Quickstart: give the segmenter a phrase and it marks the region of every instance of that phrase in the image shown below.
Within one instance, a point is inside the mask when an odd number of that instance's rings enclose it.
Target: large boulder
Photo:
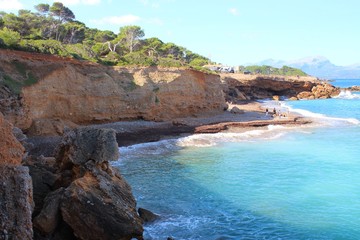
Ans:
[[[84,164],[90,160],[94,161],[95,163],[99,163],[116,160],[119,158],[119,154],[118,145],[117,146],[115,131],[111,129],[96,129],[88,127],[78,128],[65,134],[64,138],[59,148],[57,159],[62,169],[65,169],[74,165],[80,165]]]
[[[119,153],[114,130],[83,127],[66,133],[61,143],[56,157],[57,161],[58,171],[61,176],[55,185],[63,187],[63,194],[50,193],[44,202],[44,206],[41,212],[36,218],[36,226],[42,234],[47,235],[51,234],[56,229],[57,211],[53,211],[52,208],[59,209],[60,211],[63,223],[70,227],[74,235],[79,239],[130,239],[135,238],[142,239],[143,228],[141,219],[136,211],[136,201],[132,194],[130,186],[126,182],[121,176],[118,171],[110,166],[108,161],[118,159]],[[51,224],[47,224],[47,219],[51,219]],[[52,202],[48,199],[55,199]]]
[[[340,91],[340,88],[335,87],[327,83],[323,84],[320,84],[312,88],[312,92],[317,99],[320,98],[330,98],[339,95]]]
[[[119,174],[114,171],[115,174],[111,175],[100,169],[94,168],[82,177],[76,180],[66,189],[61,204],[61,211],[64,221],[73,229],[75,236],[81,239],[95,240],[100,239],[106,240],[119,239],[131,239],[136,237],[141,239],[143,229],[141,220],[136,211],[136,203],[131,191],[130,186],[123,180]]]

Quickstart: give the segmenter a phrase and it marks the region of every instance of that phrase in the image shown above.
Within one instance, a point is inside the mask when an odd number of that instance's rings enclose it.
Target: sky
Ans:
[[[212,61],[232,66],[259,62],[266,59],[272,59],[288,61],[313,56],[324,56],[337,65],[343,66],[355,64],[360,64],[360,0],[213,0],[56,0],[62,3],[73,11],[77,20],[85,23],[88,27],[111,31],[118,33],[120,27],[128,25],[138,25],[145,31],[145,38],[157,37],[164,42],[172,42],[211,59]],[[35,11],[34,6],[40,3],[52,4],[53,0],[0,0],[0,11],[17,13],[18,9],[26,9]]]

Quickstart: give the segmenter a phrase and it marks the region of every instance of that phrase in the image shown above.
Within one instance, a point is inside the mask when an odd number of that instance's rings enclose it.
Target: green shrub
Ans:
[[[5,27],[1,30],[0,31],[0,38],[2,41],[3,45],[5,45],[9,47],[13,47],[17,46],[17,45],[20,41],[21,37],[19,33],[10,29],[9,29],[6,27]]]

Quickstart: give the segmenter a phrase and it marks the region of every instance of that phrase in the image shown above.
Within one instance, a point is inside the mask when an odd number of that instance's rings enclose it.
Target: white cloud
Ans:
[[[229,12],[233,15],[235,16],[240,14],[239,13],[237,9],[235,8],[231,8],[230,7]]]
[[[118,16],[111,16],[100,19],[93,19],[89,21],[91,22],[100,25],[109,24],[124,25],[133,24],[141,20],[141,18],[137,16],[129,14],[130,15]]]
[[[18,10],[23,8],[23,4],[21,3],[17,0],[0,0],[0,10],[6,11],[11,10]]]

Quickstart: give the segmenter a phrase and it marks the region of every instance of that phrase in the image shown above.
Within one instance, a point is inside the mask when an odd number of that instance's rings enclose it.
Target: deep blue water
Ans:
[[[160,215],[161,219],[145,227],[145,239],[165,239],[170,236],[179,239],[360,239],[360,95],[356,93],[342,93],[338,98],[323,100],[295,101],[282,102],[282,106],[314,118],[316,123],[310,126],[293,127],[273,126],[250,130],[246,132],[235,129],[217,134],[195,135],[182,138],[138,145],[120,149],[121,159],[115,163],[132,187],[138,202],[138,206],[146,208]],[[353,81],[342,80],[340,84],[352,86]]]

